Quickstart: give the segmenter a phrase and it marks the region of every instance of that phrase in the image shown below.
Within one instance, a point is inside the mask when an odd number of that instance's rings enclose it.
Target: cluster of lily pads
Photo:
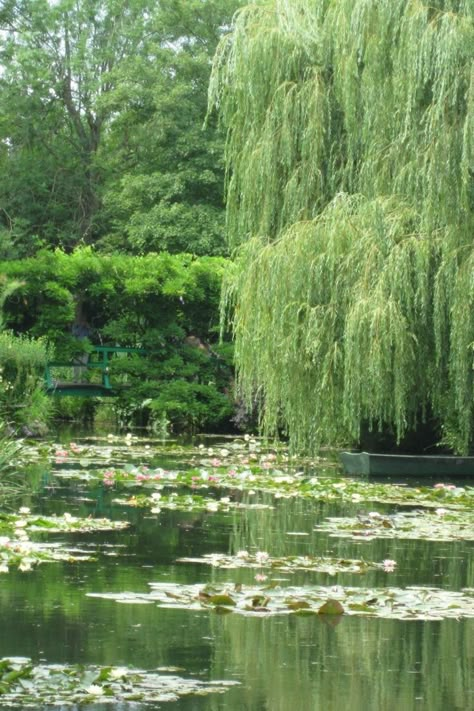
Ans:
[[[17,568],[23,572],[28,572],[36,565],[46,562],[56,562],[60,561],[77,562],[91,559],[91,555],[79,549],[66,546],[62,543],[46,543],[42,541],[32,541],[29,534],[38,532],[47,533],[85,533],[94,531],[117,530],[122,529],[128,526],[128,522],[122,521],[113,521],[103,518],[97,519],[76,517],[66,512],[61,516],[47,516],[32,514],[29,508],[23,506],[18,513],[0,514],[0,573],[7,573],[13,568]]]
[[[124,437],[109,435],[106,441],[97,441],[102,446],[70,444],[69,448],[52,446],[50,453],[58,464],[67,464],[67,468],[55,468],[55,476],[102,482],[107,488],[120,485],[156,489],[164,487],[189,487],[193,490],[206,489],[229,489],[270,492],[277,498],[303,497],[318,500],[354,503],[376,501],[388,504],[439,507],[472,507],[474,503],[474,487],[443,483],[415,487],[395,484],[379,483],[339,476],[334,467],[335,462],[321,459],[311,462],[311,469],[306,468],[308,462],[293,458],[282,448],[266,448],[259,440],[247,436],[241,440],[230,442],[225,446],[206,447],[202,445],[195,447],[183,447],[176,444],[158,445],[128,434]],[[152,464],[160,456],[174,461],[175,465],[168,469]]]
[[[300,556],[291,556],[271,557],[266,551],[258,551],[253,554],[245,550],[237,552],[235,556],[222,554],[207,554],[199,558],[187,557],[180,558],[177,562],[206,564],[221,569],[236,569],[240,568],[261,569],[291,573],[298,571],[304,571],[324,573],[331,575],[342,572],[351,573],[365,573],[371,570],[383,570],[387,572],[393,572],[396,562],[389,560],[385,560],[380,563],[362,560],[324,557],[317,557],[308,555]],[[264,573],[260,573],[255,576],[258,581],[266,580],[268,576]]]
[[[225,681],[205,682],[194,679],[180,677],[166,669],[144,670],[119,667],[102,667],[71,665],[34,665],[30,659],[17,657],[0,659],[0,696],[2,707],[25,708],[57,706],[66,706],[88,704],[105,704],[115,707],[136,702],[149,703],[176,701],[182,697],[196,695],[201,696],[216,693],[223,693],[238,682]]]
[[[73,478],[85,483],[100,483],[114,495],[113,503],[145,509],[148,514],[157,515],[163,510],[212,513],[226,511],[277,507],[277,499],[292,498],[346,503],[355,505],[376,502],[404,508],[391,513],[368,511],[352,517],[326,519],[313,529],[334,536],[369,542],[375,538],[418,538],[441,541],[474,539],[474,487],[442,483],[424,486],[382,484],[337,475],[332,463],[317,461],[306,468],[307,462],[292,459],[282,448],[266,449],[257,439],[246,437],[226,445],[187,447],[154,445],[130,435],[116,437],[111,435],[104,441],[48,447],[47,456],[53,460],[54,476]],[[238,578],[223,583],[184,585],[167,582],[149,582],[149,592],[95,592],[88,595],[126,604],[152,604],[161,607],[247,616],[307,615],[335,625],[346,615],[411,620],[474,618],[474,590],[466,589],[456,592],[430,587],[389,587],[369,588],[342,586],[288,585],[288,576],[297,572],[333,575],[344,574],[393,573],[398,564],[393,560],[374,561],[361,559],[304,555],[278,556],[256,550],[240,550],[234,555],[219,553],[177,559],[182,564],[201,564],[228,571],[249,569],[252,582],[244,585]],[[124,704],[175,701],[184,696],[223,693],[235,682],[203,682],[178,676],[170,670],[145,670],[111,667],[51,665],[34,665],[30,659],[0,659],[0,698],[4,706],[22,708],[55,705],[109,704],[112,708]],[[56,543],[29,540],[37,533],[83,533],[124,529],[128,522],[76,517],[67,512],[60,516],[41,516],[23,507],[18,513],[0,515],[0,573],[16,567],[25,572],[40,562],[90,560],[88,553]],[[272,494],[271,503],[248,503],[258,491]],[[161,456],[167,457],[165,466],[157,466]]]
[[[0,530],[5,530],[22,529],[27,532],[63,532],[86,533],[97,531],[120,530],[129,526],[128,521],[117,521],[104,518],[94,518],[90,517],[84,518],[74,516],[66,512],[61,515],[56,515],[48,516],[37,514],[31,514],[29,509],[23,508],[16,514],[0,514]]]
[[[179,494],[173,491],[170,495],[165,495],[158,492],[154,492],[149,496],[143,494],[133,495],[132,497],[125,499],[118,498],[113,500],[114,503],[140,508],[149,508],[151,513],[158,514],[164,509],[190,512],[203,511],[213,512],[224,511],[228,511],[236,509],[273,509],[271,505],[257,503],[253,504],[245,503],[234,501],[229,497],[214,498],[193,494]]]
[[[407,512],[397,512],[390,514],[382,514],[376,511],[354,517],[331,517],[315,527],[316,530],[328,533],[332,536],[350,538],[360,541],[369,541],[376,538],[419,539],[438,541],[465,540],[474,540],[474,517],[471,510],[460,510],[444,508],[437,508],[433,510],[418,510]]]
[[[429,587],[409,587],[404,589],[392,587],[369,589],[335,586],[328,588],[323,586],[281,587],[276,582],[265,586],[245,586],[240,583],[232,586],[228,583],[221,587],[214,585],[184,585],[153,582],[149,593],[89,593],[90,596],[113,600],[120,603],[139,604],[155,604],[163,608],[176,608],[196,611],[210,609],[223,613],[237,613],[243,615],[277,615],[286,614],[325,615],[354,615],[394,619],[421,620],[432,620],[448,618],[474,618],[474,590],[467,589],[460,592],[455,592]]]
[[[78,479],[84,481],[102,481],[105,487],[130,486],[156,490],[160,490],[164,487],[187,487],[194,491],[212,489],[217,490],[230,489],[252,493],[257,491],[271,493],[277,498],[305,498],[317,501],[337,501],[348,503],[380,502],[386,504],[457,508],[472,507],[474,503],[474,487],[440,483],[433,485],[411,487],[395,484],[383,484],[333,475],[308,476],[304,470],[285,470],[275,467],[264,469],[260,463],[249,466],[223,466],[220,460],[209,467],[209,460],[202,460],[200,467],[166,470],[160,467],[153,468],[146,465],[126,464],[123,468],[89,469],[71,469],[54,471],[56,476]]]

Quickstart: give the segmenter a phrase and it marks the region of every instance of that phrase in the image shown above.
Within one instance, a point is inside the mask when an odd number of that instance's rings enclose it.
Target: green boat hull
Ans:
[[[340,457],[345,473],[350,474],[371,476],[403,476],[464,477],[474,477],[474,457],[440,456],[375,454],[364,452],[355,453],[347,452],[341,452]]]

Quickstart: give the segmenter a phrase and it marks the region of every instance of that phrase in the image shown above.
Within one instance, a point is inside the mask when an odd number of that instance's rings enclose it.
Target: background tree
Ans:
[[[226,28],[238,3],[233,0],[209,0],[205,3],[164,0],[158,4],[149,0],[60,0],[55,4],[44,0],[6,0],[0,12],[2,43],[0,54],[0,219],[3,257],[34,253],[39,247],[61,245],[68,250],[80,242],[93,244],[110,235],[104,246],[141,252],[160,249],[223,252],[221,144],[213,127],[202,132],[211,57],[219,37]]]
[[[261,0],[240,11],[233,33],[222,41],[214,61],[211,96],[227,130],[228,226],[232,244],[239,246],[236,264],[226,288],[226,302],[232,313],[240,388],[249,403],[259,399],[267,431],[287,428],[295,448],[314,448],[322,442],[358,442],[362,428],[392,427],[398,440],[431,412],[440,424],[443,439],[460,452],[469,450],[473,435],[474,251],[474,6],[471,0],[320,0]]]
[[[162,50],[159,60],[150,66],[147,81],[132,76],[143,69],[135,60],[129,68],[131,73],[115,96],[119,118],[115,120],[109,135],[108,153],[118,167],[107,187],[105,202],[110,214],[111,229],[106,240],[108,249],[125,247],[136,254],[164,249],[172,251],[192,251],[198,254],[221,254],[225,253],[223,194],[223,140],[213,124],[203,128],[207,105],[207,95],[212,56],[222,33],[228,29],[233,13],[240,3],[235,0],[217,0],[197,1],[169,0],[161,5],[156,18],[158,33],[162,39]],[[127,80],[144,89],[140,107],[137,112],[137,96],[128,89]]]

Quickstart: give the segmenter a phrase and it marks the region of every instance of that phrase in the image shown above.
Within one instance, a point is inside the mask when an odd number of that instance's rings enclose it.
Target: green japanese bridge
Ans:
[[[130,354],[144,354],[146,350],[135,348],[104,346],[95,346],[90,352],[82,354],[70,362],[50,362],[46,365],[44,378],[46,392],[53,396],[108,397],[115,397],[126,385],[112,385],[110,377],[110,361],[117,356]],[[71,371],[72,380],[62,378]]]

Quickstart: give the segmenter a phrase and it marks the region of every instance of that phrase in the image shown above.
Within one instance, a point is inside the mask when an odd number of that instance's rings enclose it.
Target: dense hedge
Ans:
[[[7,299],[4,308],[6,325],[17,333],[43,338],[54,347],[56,360],[70,360],[77,351],[90,349],[94,344],[127,346],[145,349],[148,354],[116,359],[112,364],[112,376],[116,382],[125,381],[130,385],[117,402],[117,410],[146,425],[153,421],[168,421],[177,429],[225,428],[232,413],[229,386],[231,380],[230,345],[218,345],[219,298],[222,274],[230,265],[225,259],[208,257],[196,258],[187,254],[173,255],[162,253],[136,257],[125,255],[98,256],[91,248],[81,248],[70,254],[59,251],[44,251],[34,258],[18,261],[0,262],[0,273],[24,283]],[[79,314],[91,329],[89,338],[79,342],[70,331]]]

